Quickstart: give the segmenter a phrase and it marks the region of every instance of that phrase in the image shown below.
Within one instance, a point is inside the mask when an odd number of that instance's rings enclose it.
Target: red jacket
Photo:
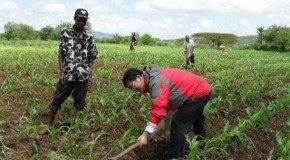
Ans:
[[[145,91],[150,93],[152,102],[151,109],[151,114],[150,119],[151,125],[158,125],[160,121],[164,118],[166,114],[166,110],[175,110],[187,100],[190,99],[194,99],[202,97],[210,93],[212,88],[208,82],[203,78],[197,75],[187,71],[176,69],[161,69],[157,67],[145,67],[143,73],[145,81]]]

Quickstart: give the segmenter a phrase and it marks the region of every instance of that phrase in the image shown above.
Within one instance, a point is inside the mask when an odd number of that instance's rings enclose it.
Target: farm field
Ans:
[[[70,97],[62,106],[61,114],[55,127],[50,130],[49,136],[38,138],[38,132],[45,127],[49,114],[48,106],[53,96],[58,78],[59,71],[57,54],[58,42],[30,41],[0,41],[0,159],[14,160],[33,159],[89,159],[104,160],[116,155],[135,142],[139,135],[143,132],[150,110],[150,99],[149,95],[135,93],[123,87],[122,77],[125,70],[132,67],[142,69],[147,65],[155,65],[165,68],[172,67],[181,69],[184,60],[182,47],[165,47],[137,46],[135,53],[129,51],[129,46],[112,44],[96,44],[101,57],[94,62],[93,86],[89,90],[86,101],[86,108],[81,115],[74,115],[73,101]],[[188,148],[188,159],[286,159],[290,157],[290,53],[286,53],[246,50],[232,50],[223,55],[220,50],[195,48],[196,63],[190,71],[202,76],[212,85],[214,94],[211,100],[205,108],[207,136],[207,143],[204,150],[200,150],[192,132],[187,136]],[[123,159],[135,159],[160,160],[164,159],[169,143],[169,131],[165,133],[157,133],[147,146],[135,150],[134,154],[126,155]]]

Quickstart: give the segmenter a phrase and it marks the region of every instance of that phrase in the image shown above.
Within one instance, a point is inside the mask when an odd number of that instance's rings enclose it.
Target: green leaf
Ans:
[[[279,132],[276,132],[276,137],[277,141],[279,144],[280,146],[283,142],[283,136],[282,138],[283,135],[281,131],[277,131]]]

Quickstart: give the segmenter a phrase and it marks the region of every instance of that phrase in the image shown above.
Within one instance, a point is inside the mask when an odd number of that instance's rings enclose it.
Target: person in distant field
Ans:
[[[185,39],[183,44],[183,48],[185,56],[186,61],[185,62],[185,68],[186,70],[189,64],[190,61],[193,65],[195,63],[194,50],[195,45],[193,39],[192,39],[187,35],[186,34]]]
[[[223,45],[219,45],[219,49],[222,50],[222,54],[225,55],[227,48],[227,47]]]
[[[131,51],[135,51],[135,47],[137,42],[135,31],[134,33],[133,31],[131,39],[130,49]]]
[[[72,97],[74,101],[74,106],[77,111],[82,111],[87,103],[85,101],[88,88],[92,82],[93,66],[93,62],[98,56],[98,52],[94,40],[93,36],[86,31],[85,26],[89,17],[88,16],[88,12],[84,9],[80,8],[75,11],[74,19],[75,23],[72,27],[62,29],[59,35],[59,42],[60,40],[59,49],[59,69],[60,67],[59,79],[53,99],[49,106],[50,114],[48,126],[52,128],[55,117],[57,113],[61,108],[62,103],[72,94]],[[48,127],[47,129],[42,130],[40,134],[48,134]]]
[[[197,141],[206,140],[206,133],[204,124],[205,120],[203,112],[205,106],[211,98],[212,87],[205,79],[193,73],[175,68],[163,69],[156,67],[150,66],[148,67],[144,67],[143,71],[135,68],[131,68],[126,71],[123,76],[123,83],[124,87],[136,92],[149,93],[151,97],[151,108],[150,117],[146,127],[142,135],[137,140],[140,146],[146,145],[155,132],[157,127],[163,131],[167,128],[165,120],[170,110],[176,111],[171,120],[170,133],[170,149],[167,155],[169,159],[175,159],[184,158],[185,133],[186,135],[192,126],[194,127],[194,133],[198,136]],[[202,150],[205,145],[204,143],[200,147]]]

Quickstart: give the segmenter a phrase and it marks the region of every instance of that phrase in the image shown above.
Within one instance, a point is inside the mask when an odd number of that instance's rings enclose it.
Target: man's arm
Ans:
[[[168,104],[169,99],[170,89],[169,85],[163,82],[160,82],[159,85],[155,85],[156,88],[152,88],[151,93],[153,100],[151,108],[151,115],[148,122],[147,123],[145,130],[142,135],[138,138],[138,142],[140,146],[146,145],[149,139],[153,137],[156,130],[157,126],[164,118],[166,114],[166,107]]]
[[[184,41],[183,46],[183,51],[186,56],[186,49],[187,51],[186,44]]]
[[[59,50],[58,60],[59,64],[60,74],[60,81],[63,83],[65,83],[65,76],[64,72],[63,59],[63,53],[62,55],[61,50]]]
[[[89,62],[90,73],[89,74],[88,84],[89,86],[92,85],[92,81],[93,69],[93,61]]]
[[[88,64],[90,69],[88,81],[88,88],[91,84],[92,85],[93,68],[93,61],[100,56],[99,55],[97,48],[95,44],[94,39],[95,38],[91,37],[89,43],[90,43],[89,47],[90,45],[88,60]]]

